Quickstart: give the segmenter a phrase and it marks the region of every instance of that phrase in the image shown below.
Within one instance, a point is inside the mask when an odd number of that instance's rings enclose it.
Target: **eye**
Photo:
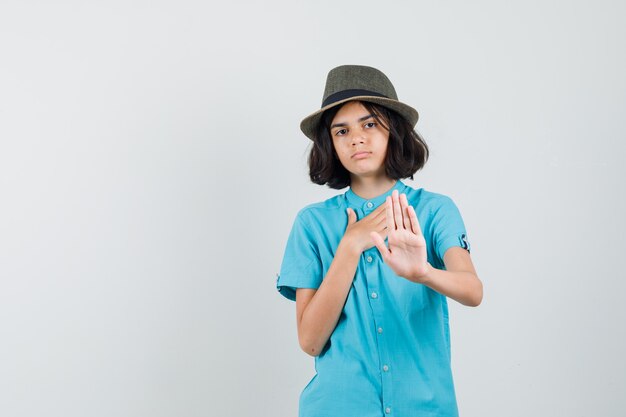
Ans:
[[[376,122],[367,122],[364,126],[369,129],[370,128],[372,128],[376,126]]]
[[[336,131],[335,132],[335,136],[341,136],[346,134],[347,130],[345,129],[340,129]]]

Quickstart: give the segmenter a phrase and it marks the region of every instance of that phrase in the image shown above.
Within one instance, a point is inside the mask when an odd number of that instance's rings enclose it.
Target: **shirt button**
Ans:
[[[373,203],[371,202],[367,202],[366,206],[369,208],[372,208],[373,207]]]
[[[389,371],[389,367],[388,365],[384,365],[383,368],[382,368],[384,372],[388,372]]]
[[[386,414],[390,414],[391,413],[391,409],[392,408],[389,407],[385,408],[385,412]]]
[[[380,326],[377,330],[378,333],[381,334],[383,333],[383,328],[381,327]]]
[[[375,292],[372,292],[371,294],[371,298],[376,299],[378,296],[379,295]]]
[[[368,263],[371,263],[373,259],[372,256],[368,256],[366,259]]]

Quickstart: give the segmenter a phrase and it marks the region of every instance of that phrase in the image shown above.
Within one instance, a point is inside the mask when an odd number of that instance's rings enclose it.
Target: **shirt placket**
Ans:
[[[384,308],[387,301],[386,294],[381,293],[381,278],[380,263],[382,261],[376,247],[373,247],[362,253],[362,259],[366,280],[369,303],[374,321],[371,328],[375,329],[378,357],[378,364],[373,364],[380,372],[382,390],[381,394],[382,406],[382,412],[386,415],[392,415],[393,409],[392,380],[391,375],[392,369],[387,340],[385,333],[385,325]],[[366,217],[374,208],[374,204],[370,201],[366,201],[362,207],[363,212]]]

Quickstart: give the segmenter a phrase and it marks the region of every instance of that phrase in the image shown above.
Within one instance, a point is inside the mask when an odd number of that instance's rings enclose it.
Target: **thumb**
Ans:
[[[356,221],[356,213],[351,208],[347,208],[348,220],[348,225],[354,224]]]
[[[380,234],[374,231],[370,232],[370,236],[375,245],[379,251],[385,262],[387,262],[388,256],[390,251],[389,250],[386,245],[385,246],[384,240],[380,235]]]

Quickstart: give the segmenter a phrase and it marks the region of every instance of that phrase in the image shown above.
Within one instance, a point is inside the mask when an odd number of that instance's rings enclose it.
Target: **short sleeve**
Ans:
[[[443,258],[446,251],[451,247],[458,246],[470,251],[470,247],[464,223],[460,213],[454,202],[448,197],[444,197],[440,205],[434,214],[433,225],[433,230],[435,249],[436,253],[443,266]]]
[[[301,211],[297,215],[288,238],[282,262],[276,285],[279,292],[288,299],[295,301],[295,292],[297,288],[308,288],[317,289],[320,285],[323,279],[322,270],[322,265],[319,252],[318,247],[314,238],[314,229],[304,220],[305,212]]]

